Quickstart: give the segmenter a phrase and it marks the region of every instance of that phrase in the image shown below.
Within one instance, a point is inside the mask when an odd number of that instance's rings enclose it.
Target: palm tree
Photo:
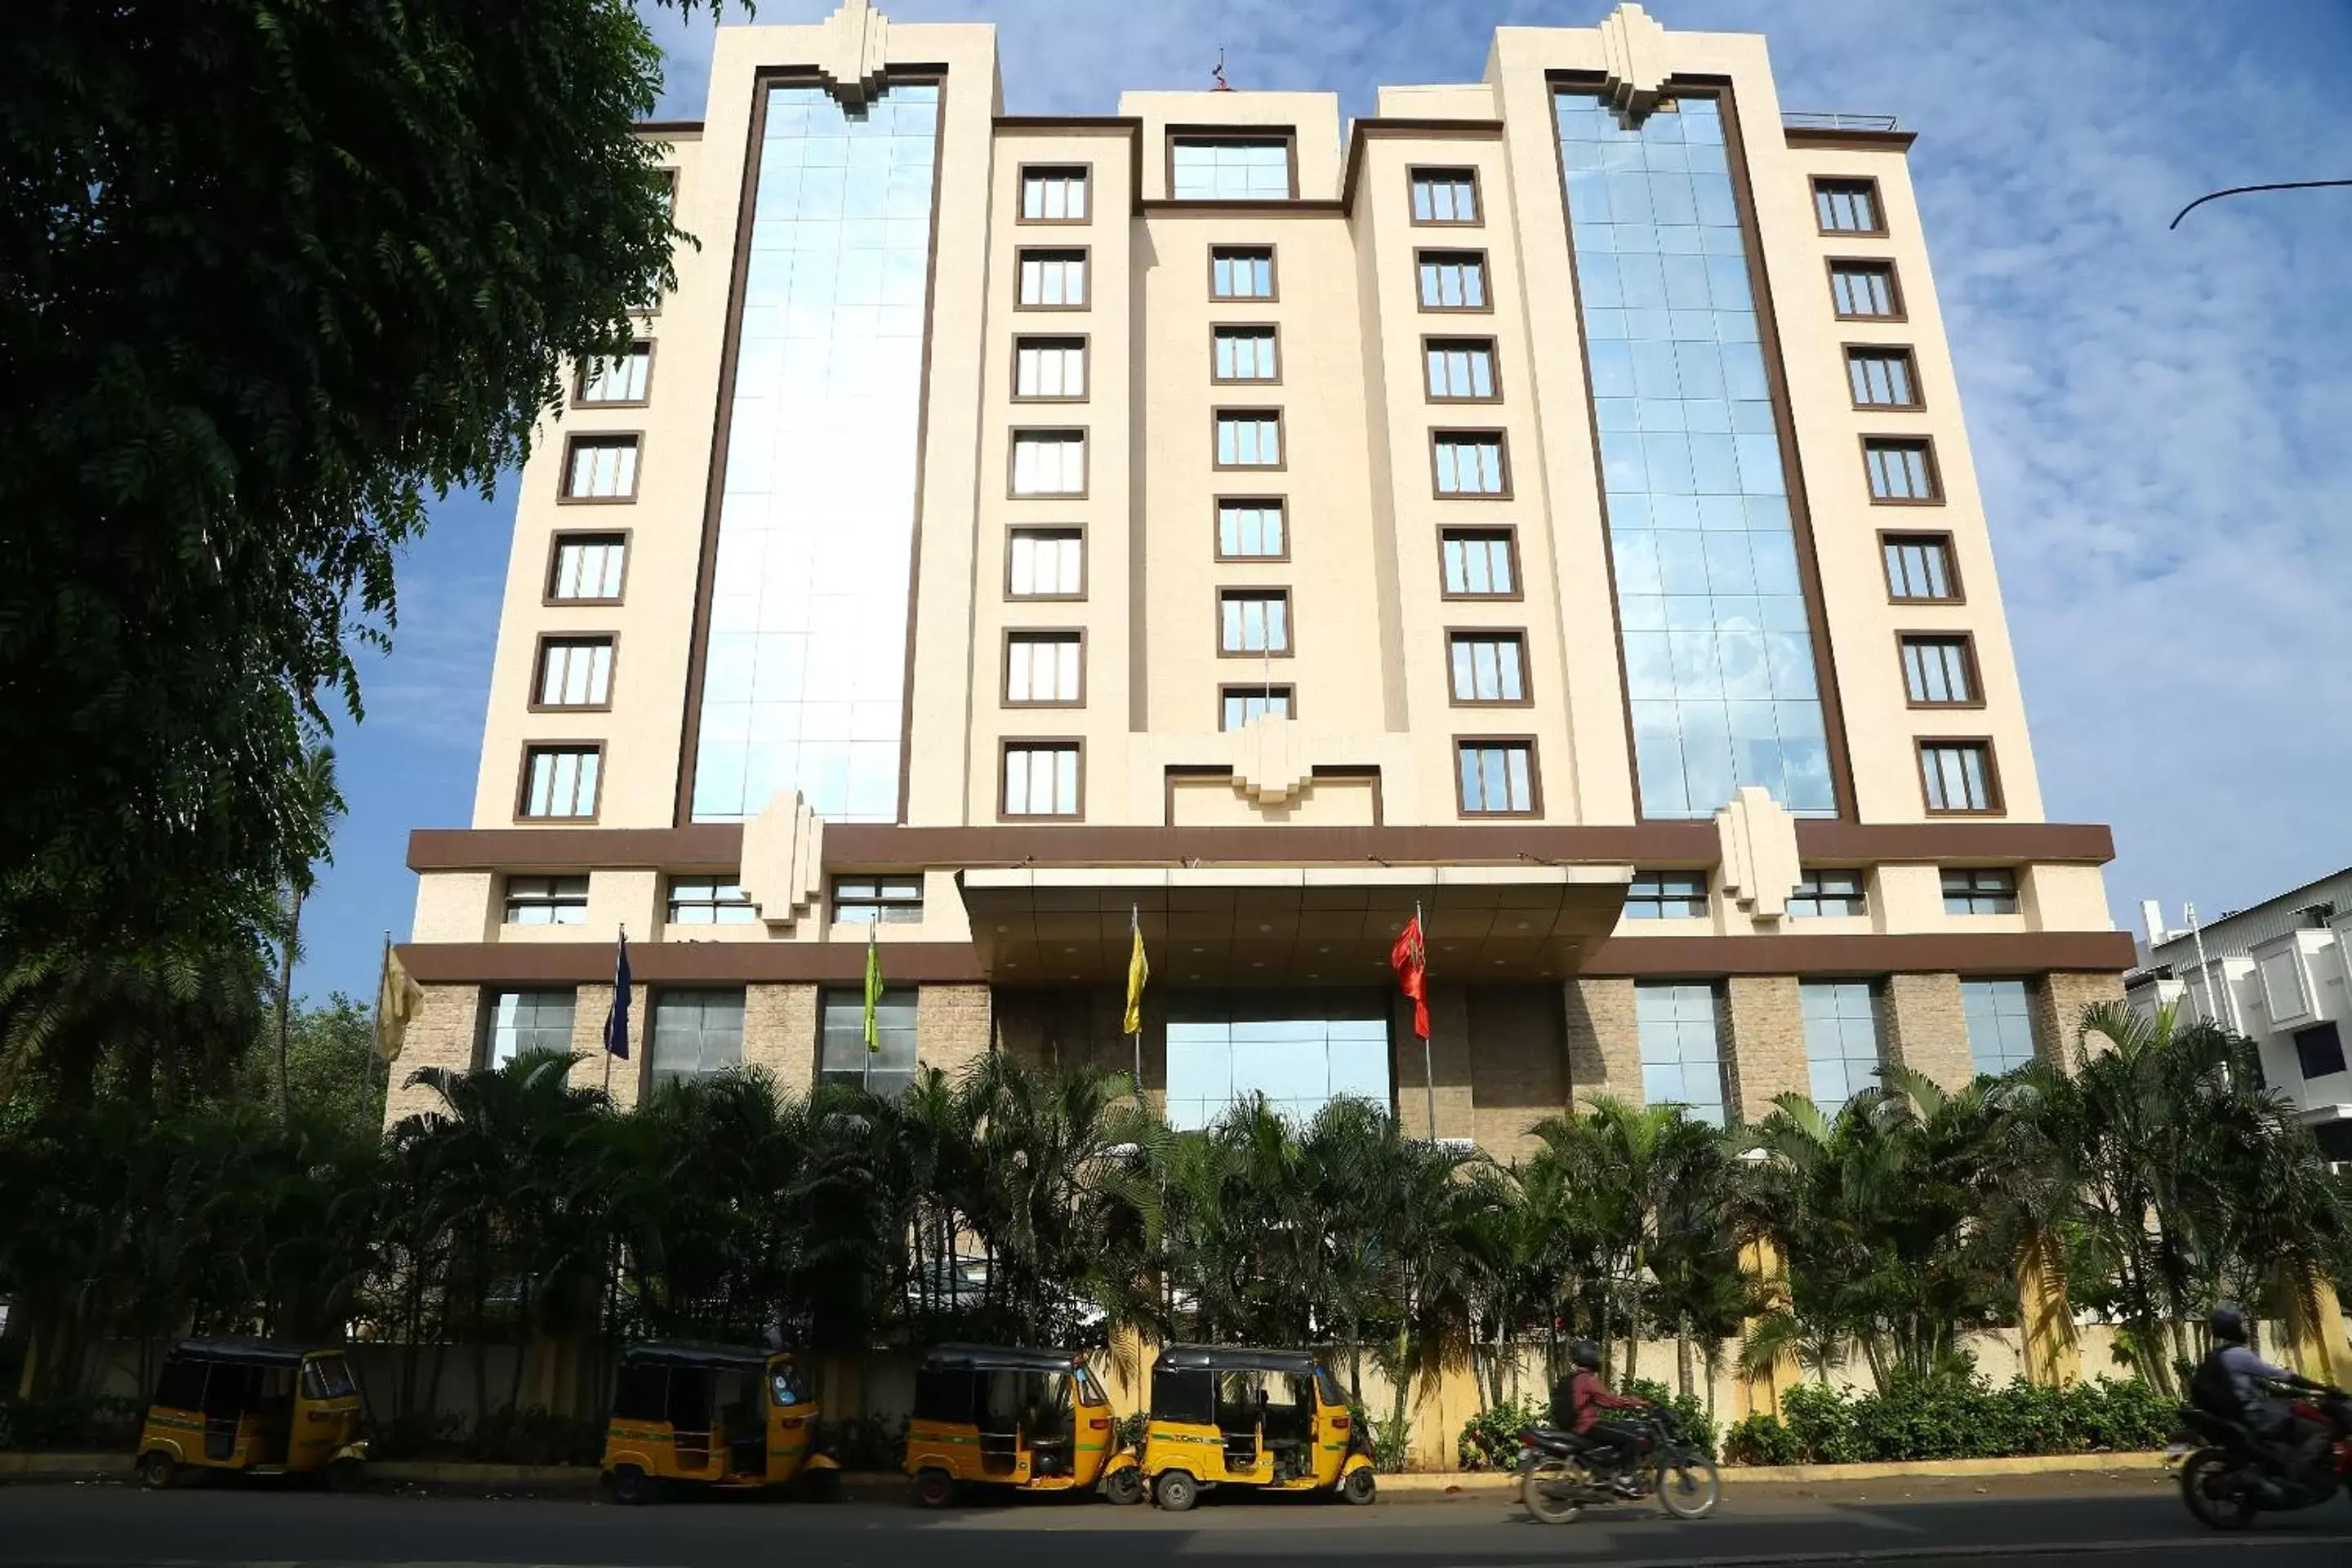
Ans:
[[[277,1100],[279,1122],[284,1125],[291,1121],[288,1066],[291,1017],[293,970],[300,952],[299,929],[304,900],[315,886],[315,863],[307,859],[289,870],[280,945],[280,968],[277,1001]],[[315,742],[306,748],[294,793],[312,820],[320,841],[328,838],[344,806],[336,781],[334,749],[323,742]],[[331,853],[321,856],[331,864]]]

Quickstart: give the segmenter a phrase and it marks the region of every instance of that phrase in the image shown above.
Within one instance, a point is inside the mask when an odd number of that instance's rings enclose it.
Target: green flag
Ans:
[[[868,1053],[878,1052],[877,1010],[884,985],[878,954],[876,928],[869,925],[869,939],[865,973],[863,1037]]]

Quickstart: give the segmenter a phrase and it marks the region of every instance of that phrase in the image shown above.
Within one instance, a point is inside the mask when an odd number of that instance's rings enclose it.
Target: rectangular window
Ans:
[[[2021,979],[1964,979],[1961,983],[1964,1021],[1974,1069],[1979,1075],[2001,1075],[2032,1063],[2036,1057],[2027,983]]]
[[[1964,814],[1990,814],[2001,808],[1989,742],[1937,740],[1919,743],[1920,765],[1927,811],[1934,813]]]
[[[535,702],[541,708],[603,708],[608,705],[614,640],[610,637],[551,637],[541,639]]]
[[[1892,262],[1841,260],[1830,264],[1834,311],[1843,320],[1899,320],[1905,315]]]
[[[1525,657],[1523,635],[1516,632],[1503,633],[1480,631],[1450,633],[1448,642],[1452,700],[1457,705],[1516,705],[1528,702],[1524,669]]]
[[[1082,643],[1079,632],[1008,632],[1006,641],[1004,700],[1009,706],[1074,706],[1082,702]]]
[[[1014,398],[1021,400],[1082,400],[1087,395],[1087,343],[1084,338],[1024,337],[1016,339]]]
[[[1378,991],[1312,987],[1291,992],[1253,989],[1228,992],[1173,989],[1168,993],[1166,1118],[1179,1131],[1205,1130],[1237,1104],[1250,1104],[1261,1094],[1275,1111],[1295,1126],[1304,1126],[1326,1105],[1341,1099],[1358,1099],[1385,1111],[1392,1108],[1388,998]]]
[[[1213,329],[1213,380],[1216,382],[1272,382],[1279,379],[1276,329],[1269,325],[1219,326]]]
[[[1623,918],[1636,920],[1705,918],[1709,906],[1708,880],[1706,873],[1695,871],[1637,871],[1629,886],[1622,912]]]
[[[1424,339],[1425,369],[1427,395],[1432,401],[1492,401],[1497,398],[1494,340],[1486,338],[1470,339]]]
[[[1085,222],[1088,216],[1088,171],[1082,167],[1024,167],[1022,173],[1021,220],[1031,223]]]
[[[834,921],[838,923],[917,923],[922,920],[924,883],[920,876],[859,876],[835,877],[832,889]]]
[[[499,991],[491,994],[484,1047],[484,1067],[494,1068],[503,1067],[523,1054],[535,1052],[571,1053],[576,997],[572,989]]]
[[[2347,1061],[2337,1025],[2332,1020],[2296,1031],[2293,1037],[2301,1074],[2306,1081],[2342,1073],[2347,1070]]]
[[[1279,412],[1219,410],[1214,420],[1214,464],[1219,468],[1279,468],[1283,466],[1282,420]]]
[[[1220,623],[1219,649],[1223,655],[1288,655],[1291,651],[1288,590],[1222,590],[1219,595]]]
[[[1410,175],[1412,220],[1416,225],[1475,225],[1480,222],[1475,172],[1466,169],[1414,169]]]
[[[1517,597],[1514,533],[1509,530],[1450,529],[1440,531],[1443,591],[1445,596],[1456,598]]]
[[[690,925],[737,925],[756,923],[760,912],[739,884],[708,878],[675,878],[668,884],[666,913],[668,923]]]
[[[1912,409],[1921,407],[1913,357],[1908,349],[1848,349],[1847,353],[1850,384],[1854,406]]]
[[[1811,1100],[1825,1117],[1834,1118],[1852,1096],[1878,1086],[1878,1073],[1883,1059],[1876,998],[1868,982],[1804,982],[1800,986],[1801,1009],[1805,1033]]]
[[[647,401],[653,344],[643,341],[635,342],[625,353],[613,358],[592,358],[580,363],[575,401],[582,405],[641,405]]]
[[[1019,497],[1084,496],[1087,487],[1086,436],[1082,430],[1036,431],[1016,431],[1013,436],[1011,491]]]
[[[1813,183],[1818,224],[1822,232],[1881,236],[1885,232],[1879,208],[1875,182],[1868,179],[1816,179]]]
[[[1417,258],[1421,308],[1426,310],[1484,310],[1489,308],[1483,252],[1422,251]]]
[[[1457,778],[1460,812],[1468,816],[1531,815],[1538,809],[1533,741],[1520,739],[1483,739],[1457,741]]]
[[[865,1035],[865,996],[862,989],[828,988],[822,993],[819,1082],[857,1088],[882,1099],[896,1099],[911,1085],[917,1068],[919,991],[916,987],[891,987],[883,991],[875,1006],[875,1041],[869,1047]]]
[[[1285,503],[1277,499],[1219,500],[1217,511],[1218,531],[1216,553],[1220,560],[1283,559],[1287,553]]]
[[[1290,142],[1286,137],[1176,137],[1171,147],[1171,195],[1176,200],[1287,200],[1293,196]]]
[[[559,535],[555,538],[546,597],[552,602],[618,602],[622,595],[626,551],[625,535]]]
[[[656,994],[651,1011],[648,1066],[652,1087],[709,1078],[742,1065],[745,992],[736,989],[668,992]]]
[[[526,749],[525,779],[520,815],[523,818],[554,820],[586,820],[596,815],[601,768],[601,749],[593,746],[532,746]]]
[[[1009,742],[1004,748],[1003,814],[1009,817],[1076,817],[1080,813],[1080,747],[1077,742]]]
[[[1861,870],[1805,870],[1788,901],[1788,913],[1794,918],[1860,917],[1868,914],[1864,878]]]
[[[567,452],[563,500],[633,500],[635,494],[639,443],[636,436],[572,437]]]
[[[1879,502],[1931,502],[1941,500],[1940,489],[1929,443],[1923,439],[1865,438],[1864,445],[1872,499]]]
[[[1971,649],[1967,637],[1904,635],[1899,640],[1908,701],[1914,706],[1974,706],[1980,701]]]
[[[1221,689],[1222,709],[1221,730],[1231,731],[1268,714],[1287,719],[1293,712],[1293,689],[1286,685],[1260,685],[1246,687],[1225,687]]]
[[[1082,249],[1023,249],[1019,254],[1019,306],[1035,309],[1084,309],[1087,303],[1087,253]]]
[[[1211,296],[1218,300],[1272,300],[1276,298],[1275,253],[1271,247],[1217,247],[1211,249]]]
[[[2012,915],[2018,911],[2018,888],[2014,871],[2007,868],[1945,868],[1939,873],[1945,913],[1956,916],[1988,915]]]
[[[1650,1105],[1682,1105],[1694,1119],[1720,1127],[1726,1121],[1726,1100],[1714,988],[1708,984],[1636,983],[1636,1018],[1645,1102]]]
[[[1079,598],[1084,595],[1084,539],[1080,530],[1021,528],[1011,531],[1008,563],[1008,595],[1016,598]]]
[[[1436,433],[1433,438],[1434,491],[1440,497],[1508,495],[1509,484],[1503,434],[1499,431]]]
[[[534,876],[511,876],[506,879],[503,918],[504,924],[538,926],[585,924],[590,879],[583,875],[562,877]]]
[[[1962,598],[1953,564],[1950,537],[1945,534],[1882,536],[1882,547],[1890,599],[1899,601],[1957,603]]]

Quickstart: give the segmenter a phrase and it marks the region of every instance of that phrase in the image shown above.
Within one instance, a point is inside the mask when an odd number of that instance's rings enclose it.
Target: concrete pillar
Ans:
[[[1466,986],[1437,984],[1429,987],[1430,1036],[1426,1056],[1414,1026],[1412,1001],[1398,994],[1392,1009],[1392,1087],[1398,1121],[1408,1138],[1430,1138],[1430,1079],[1433,1070],[1437,1137],[1471,1139],[1475,1130],[1471,1072],[1470,1016]]]
[[[2298,1270],[2289,1280],[2285,1319],[2286,1352],[2289,1364],[2307,1377],[2340,1387],[2352,1383],[2352,1338],[2347,1338],[2347,1320],[2334,1287],[2324,1275]]]
[[[1783,1395],[1801,1383],[1803,1371],[1793,1349],[1784,1349],[1767,1368],[1737,1377],[1737,1417],[1759,1414],[1780,1415]],[[1750,1242],[1741,1249],[1741,1268],[1757,1286],[1767,1309],[1785,1309],[1790,1302],[1786,1264],[1775,1243],[1768,1238]],[[1742,1340],[1754,1331],[1758,1320],[1750,1319],[1743,1326]]]
[[[430,1067],[462,1072],[474,1068],[479,1046],[480,989],[470,985],[432,985],[422,987],[422,996],[405,1031],[401,1054],[390,1066],[384,1120],[387,1127],[412,1114],[445,1109],[436,1095],[423,1087],[407,1082],[417,1070]]]
[[[1958,976],[1951,973],[1898,973],[1888,976],[1885,993],[1887,1060],[1922,1073],[1948,1090],[1966,1087],[1976,1076],[1969,1042]]]
[[[2066,1387],[2081,1382],[2081,1359],[2078,1335],[2066,1288],[2063,1244],[2054,1233],[2041,1232],[2021,1247],[2016,1261],[2023,1370],[2029,1381],[2040,1386]]]
[[[1566,982],[1563,990],[1570,1100],[1580,1105],[1598,1095],[1612,1095],[1637,1106],[1643,1103],[1633,980],[1624,977],[1576,977]]]
[[[1758,1122],[1772,1112],[1775,1097],[1790,1092],[1810,1096],[1811,1089],[1799,982],[1794,976],[1729,976],[1717,1008],[1726,1051],[1727,1109],[1742,1121]]]
[[[803,1098],[813,1090],[816,1077],[819,1027],[819,988],[813,984],[747,985],[744,1016],[743,1059],[747,1067],[763,1069],[772,1076],[781,1095]]]
[[[951,1079],[959,1077],[969,1064],[987,1055],[991,1047],[992,993],[987,984],[941,984],[921,985],[919,995],[917,1018],[919,1066],[938,1068]]]
[[[2097,1003],[2124,1001],[2120,974],[2104,972],[2052,972],[2030,985],[2037,1057],[2045,1063],[2068,1069],[2074,1066],[2082,1038],[2080,1018],[2084,1006]]]

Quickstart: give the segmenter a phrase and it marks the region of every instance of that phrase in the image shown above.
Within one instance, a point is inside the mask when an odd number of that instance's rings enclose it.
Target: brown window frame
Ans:
[[[1082,709],[1087,704],[1088,636],[1083,626],[1024,626],[1004,628],[999,682],[999,707],[1006,710]],[[1050,641],[1057,643],[1073,639],[1077,645],[1077,695],[1072,699],[1015,700],[1010,695],[1013,653],[1016,643]]]
[[[1018,604],[1084,602],[1088,596],[1090,552],[1087,526],[1082,522],[1066,524],[1045,523],[1019,523],[1007,527],[1004,555],[1003,596],[1005,602]],[[1073,594],[1018,594],[1013,587],[1013,544],[1020,535],[1035,533],[1075,534],[1078,540],[1080,566],[1078,591]]]
[[[1825,280],[1830,289],[1833,317],[1840,321],[1892,324],[1908,323],[1909,318],[1896,263],[1893,258],[1843,256],[1825,258]],[[1870,268],[1884,273],[1892,312],[1885,315],[1853,314],[1836,310],[1836,273],[1842,268]]]
[[[1819,234],[1825,237],[1872,238],[1889,238],[1888,216],[1879,180],[1873,174],[1814,174],[1809,178],[1809,194],[1811,198]],[[1836,228],[1822,226],[1821,222],[1821,198],[1826,189],[1838,186],[1865,187],[1877,226],[1869,229]]]
[[[1193,207],[1298,201],[1300,188],[1297,126],[1288,124],[1258,126],[1237,124],[1171,124],[1163,126],[1164,190],[1167,200]],[[1287,195],[1283,198],[1216,196],[1205,197],[1178,196],[1173,159],[1179,143],[1263,143],[1279,141],[1285,145],[1287,172]]]
[[[625,527],[612,530],[560,530],[551,535],[545,571],[542,579],[542,607],[573,606],[585,607],[619,605],[625,598],[633,546],[633,531]],[[617,541],[622,550],[620,592],[610,597],[564,597],[555,595],[562,547],[568,543],[578,544]]]
[[[1211,468],[1217,472],[1255,474],[1286,472],[1289,466],[1290,444],[1284,408],[1250,405],[1221,405],[1211,409]],[[1229,419],[1260,420],[1269,416],[1275,422],[1276,441],[1280,455],[1279,460],[1273,464],[1224,463],[1219,459],[1217,449],[1217,426]]]
[[[1495,290],[1489,251],[1483,247],[1416,247],[1413,253],[1413,279],[1417,309],[1423,313],[1443,315],[1492,315],[1495,310]],[[1430,304],[1423,296],[1421,279],[1421,268],[1433,258],[1476,258],[1484,302],[1476,305]],[[1436,265],[1447,265],[1444,260],[1437,260]]]
[[[1004,486],[1006,500],[1023,502],[1055,502],[1081,501],[1089,499],[1093,468],[1089,426],[1055,425],[1013,426],[1008,431],[1007,459]],[[1020,442],[1025,437],[1076,436],[1081,448],[1082,487],[1076,491],[1019,492],[1015,483],[1015,466]]]
[[[1020,163],[1015,184],[1014,221],[1016,225],[1031,226],[1070,226],[1089,225],[1093,222],[1096,205],[1094,166],[1091,162],[1076,163],[1046,162]],[[1050,177],[1057,174],[1066,177],[1075,173],[1086,188],[1087,216],[1076,218],[1029,217],[1026,214],[1026,190],[1028,182],[1033,175]]]
[[[1934,735],[1915,737],[1915,774],[1918,781],[1923,808],[1930,817],[1990,817],[2006,816],[2005,795],[1992,737],[1981,735]],[[1988,805],[1982,808],[1937,807],[1931,803],[1927,789],[1924,753],[1931,748],[1972,746],[1982,748]]]
[[[540,824],[593,825],[600,820],[603,791],[607,775],[606,742],[601,739],[534,738],[522,743],[517,785],[514,795],[512,820],[518,825]],[[592,752],[597,757],[597,777],[591,810],[586,816],[537,816],[526,814],[530,795],[531,760],[541,752]]]
[[[612,506],[635,504],[639,498],[645,468],[646,439],[644,430],[577,432],[567,435],[562,449],[557,504],[562,506]],[[635,458],[632,468],[630,489],[625,494],[604,496],[573,495],[570,491],[576,453],[583,447],[634,447]]]
[[[610,712],[613,707],[613,691],[618,677],[620,633],[617,629],[580,629],[541,633],[536,637],[527,712]],[[549,654],[553,644],[591,644],[602,641],[609,648],[605,698],[604,702],[582,704],[547,703],[541,700]]]
[[[1485,626],[1454,625],[1444,627],[1441,637],[1450,708],[1487,710],[1531,708],[1536,704],[1527,628],[1516,626]],[[1517,644],[1521,698],[1486,700],[1462,697],[1454,688],[1454,647],[1458,640],[1509,641]]]
[[[1218,688],[1218,733],[1236,733],[1224,726],[1224,705],[1235,698],[1263,697],[1270,689],[1283,693],[1286,700],[1286,717],[1294,721],[1299,718],[1296,682],[1287,681],[1221,683]]]
[[[1210,328],[1210,382],[1214,386],[1277,386],[1283,384],[1283,358],[1279,323],[1272,322],[1212,322]],[[1274,374],[1269,377],[1227,377],[1217,374],[1217,346],[1223,334],[1229,333],[1266,334],[1272,338]]]
[[[1409,165],[1407,171],[1407,200],[1409,225],[1415,227],[1464,228],[1485,226],[1486,204],[1480,173],[1475,165]],[[1465,175],[1470,185],[1474,216],[1466,219],[1422,218],[1418,216],[1413,200],[1414,188],[1424,177]]]
[[[1439,597],[1442,601],[1470,603],[1501,603],[1524,601],[1526,594],[1518,544],[1518,528],[1511,523],[1442,524],[1437,527],[1437,562]],[[1454,592],[1446,589],[1445,552],[1448,533],[1470,534],[1504,534],[1513,588],[1508,594]]]
[[[1016,246],[1014,257],[1013,279],[1015,298],[1012,308],[1016,311],[1052,313],[1085,312],[1093,309],[1093,273],[1090,245],[1056,245]],[[1078,303],[1026,303],[1022,299],[1022,273],[1028,259],[1057,257],[1066,259],[1074,253],[1079,259],[1083,276],[1085,298]]]
[[[1853,392],[1853,361],[1857,357],[1892,358],[1903,361],[1913,400],[1906,403],[1865,403],[1855,398],[1852,405],[1858,412],[1881,413],[1922,412],[1927,406],[1916,353],[1910,344],[1846,342],[1842,345],[1850,397]]]
[[[1450,738],[1451,771],[1455,790],[1457,816],[1473,820],[1494,818],[1524,819],[1542,816],[1544,802],[1538,738],[1532,734],[1456,734]],[[1527,750],[1531,804],[1524,810],[1469,810],[1464,791],[1459,759],[1463,748],[1523,747]]]
[[[1296,658],[1299,640],[1293,591],[1289,586],[1267,586],[1239,584],[1217,584],[1213,589],[1213,644],[1217,658],[1239,660],[1286,659]],[[1285,643],[1282,648],[1226,650],[1223,641],[1223,608],[1227,599],[1280,600],[1284,607]]]
[[[629,352],[632,356],[642,347],[646,362],[645,395],[633,399],[591,401],[585,397],[591,365],[596,363],[596,356],[584,356],[575,363],[571,406],[576,410],[632,409],[648,407],[655,376],[658,340],[648,337],[633,337]]]
[[[1491,335],[1453,334],[1423,334],[1421,339],[1423,382],[1425,402],[1434,405],[1475,405],[1498,404],[1504,401],[1505,393],[1497,339]],[[1488,395],[1442,396],[1429,390],[1428,358],[1433,353],[1450,352],[1454,345],[1473,345],[1483,348],[1486,354],[1493,390]]]
[[[1429,458],[1433,499],[1439,501],[1502,501],[1515,499],[1513,467],[1507,430],[1501,427],[1469,427],[1440,426],[1430,430]],[[1500,490],[1445,491],[1439,487],[1438,452],[1440,445],[1450,437],[1493,437],[1498,450],[1501,487]]]
[[[1087,745],[1084,738],[1063,735],[1007,735],[1000,738],[996,768],[996,813],[999,823],[1084,821],[1087,795]],[[1067,813],[1009,812],[1006,763],[1012,750],[1075,750],[1076,757],[1074,788],[1076,808]]]
[[[1859,451],[1864,459],[1865,494],[1871,505],[1885,507],[1941,507],[1947,504],[1948,497],[1933,436],[1871,432],[1857,436]],[[1871,483],[1870,464],[1874,447],[1912,447],[1921,451],[1930,493],[1922,497],[1881,497]]]
[[[1056,405],[1083,404],[1090,401],[1093,384],[1093,368],[1091,357],[1091,333],[1023,332],[1013,335],[1010,367],[1012,375],[1009,401],[1020,405]],[[1077,395],[1052,395],[1023,394],[1020,390],[1020,360],[1024,347],[1047,343],[1069,344],[1074,342],[1077,345],[1082,360],[1087,390]]]
[[[1213,558],[1219,563],[1279,563],[1291,562],[1292,530],[1286,497],[1256,495],[1220,495],[1213,498],[1211,517]],[[1223,542],[1222,515],[1226,507],[1252,507],[1260,510],[1271,509],[1280,514],[1283,549],[1277,554],[1232,554],[1225,552]]]
[[[1278,303],[1280,297],[1278,247],[1275,244],[1241,243],[1212,244],[1206,247],[1207,266],[1207,299],[1217,303],[1248,302],[1256,303]],[[1253,256],[1261,250],[1266,257],[1269,290],[1266,294],[1221,294],[1216,291],[1215,270],[1221,252],[1229,258],[1245,254]]]
[[[1943,913],[1946,919],[1963,920],[2013,918],[2021,913],[2022,880],[2013,866],[1938,866],[1939,897],[1944,905]],[[1956,874],[1967,878],[1969,885],[1957,896],[1971,901],[1980,898],[2007,899],[2010,908],[2003,910],[1954,911],[1948,906],[1956,893],[1946,882]],[[1988,873],[2006,880],[2006,887],[1979,885],[1977,879]]]
[[[1960,572],[1953,534],[1948,531],[1926,530],[1881,530],[1877,534],[1882,577],[1886,586],[1888,603],[1900,605],[1955,605],[1966,604],[1965,587]],[[1934,541],[1942,546],[1948,583],[1952,591],[1948,596],[1899,595],[1886,569],[1885,553],[1889,545],[1904,545]]]
[[[1987,703],[1972,632],[1962,630],[1927,630],[1913,628],[1895,632],[1898,667],[1903,678],[1906,707],[1913,710],[1953,711],[1985,709]],[[1937,701],[1918,700],[1912,695],[1906,650],[1914,642],[1958,643],[1962,670],[1971,697],[1965,701]]]

